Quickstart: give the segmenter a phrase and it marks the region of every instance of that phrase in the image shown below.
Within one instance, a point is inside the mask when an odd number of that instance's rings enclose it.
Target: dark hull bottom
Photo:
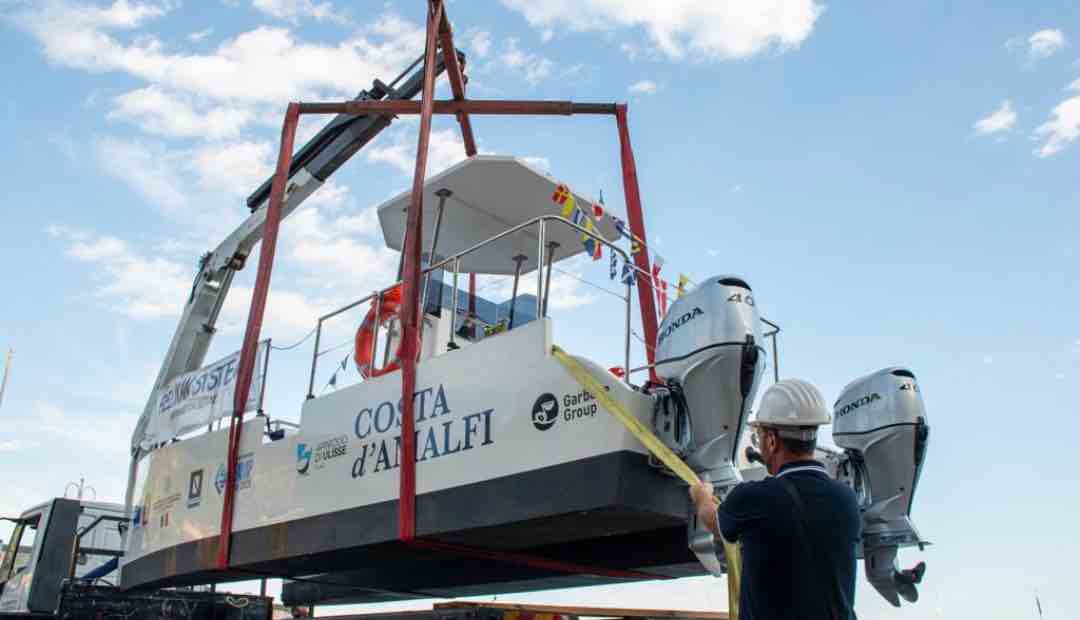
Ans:
[[[688,503],[685,486],[649,467],[643,454],[619,452],[423,495],[417,498],[417,536],[487,550],[507,550],[570,563],[615,569],[632,569],[658,575],[677,577],[703,574],[703,570],[687,547],[685,526]],[[234,533],[231,570],[215,571],[217,536],[153,553],[123,566],[122,582],[125,588],[171,586],[250,579],[261,576],[299,577],[304,580],[287,585],[282,597],[286,603],[371,602],[427,597],[452,597],[615,583],[626,580],[558,572],[411,548],[397,540],[397,501],[391,501]]]

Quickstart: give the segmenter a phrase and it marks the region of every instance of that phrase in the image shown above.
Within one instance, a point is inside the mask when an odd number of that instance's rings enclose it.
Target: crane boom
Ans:
[[[216,329],[215,325],[235,273],[242,269],[253,247],[262,239],[272,178],[267,180],[247,198],[250,215],[212,251],[203,256],[188,300],[152,390],[132,436],[132,453],[137,452],[156,401],[157,391],[176,376],[198,368],[202,365]],[[391,123],[395,117],[381,114],[338,114],[294,155],[291,165],[281,217],[287,217],[343,164]],[[359,92],[356,101],[375,100],[411,99],[422,90],[424,71],[418,60],[388,86],[376,78],[371,89]],[[446,70],[442,52],[436,58],[436,76]],[[411,75],[398,87],[394,87],[411,71]],[[464,54],[456,52],[460,62],[464,63]]]

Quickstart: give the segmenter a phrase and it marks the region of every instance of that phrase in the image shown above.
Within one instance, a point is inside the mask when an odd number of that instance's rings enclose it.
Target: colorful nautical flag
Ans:
[[[594,219],[599,220],[604,216],[604,204],[602,191],[601,189],[600,196],[598,202],[593,204],[593,215]]]
[[[609,268],[609,279],[614,280],[618,273],[618,255],[614,252],[611,253]]]
[[[616,216],[612,216],[615,228],[619,235],[623,237],[629,237],[628,232],[626,228],[626,223],[620,218]]]
[[[560,205],[564,205],[568,198],[572,198],[572,195],[568,187],[564,184],[559,184],[552,196],[552,201]]]
[[[586,217],[585,216],[580,209],[573,209],[573,212],[569,215],[568,219],[573,223],[580,226],[585,226]]]
[[[628,262],[624,262],[622,270],[622,283],[633,286],[636,279],[634,266]]]
[[[667,294],[667,281],[660,279],[659,282],[659,287],[656,289],[660,315],[661,319],[665,318],[667,311],[667,303],[668,299]]]
[[[575,210],[575,203],[573,195],[569,188],[564,184],[559,184],[552,196],[552,201],[559,205],[563,206],[561,213],[561,217],[568,219],[572,216]]]
[[[676,288],[676,299],[680,299],[685,293],[686,287],[689,283],[689,279],[684,273],[680,273],[678,277]]]
[[[635,255],[641,252],[641,244],[634,239],[631,243],[631,255]]]
[[[654,256],[654,261],[651,272],[652,286],[656,297],[659,315],[662,319],[666,314],[666,290],[665,283],[660,277],[660,272],[664,263],[664,259],[658,254]]]
[[[585,218],[581,224],[588,232],[582,233],[581,238],[582,243],[585,249],[593,259],[594,261],[602,258],[602,245],[594,234],[595,228],[592,220]]]

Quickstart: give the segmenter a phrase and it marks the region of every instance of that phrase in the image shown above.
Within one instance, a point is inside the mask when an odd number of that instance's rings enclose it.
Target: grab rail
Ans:
[[[550,268],[547,274],[548,280],[545,284],[544,265],[545,250],[550,253],[555,250],[546,243],[548,223],[563,225],[591,237],[622,257],[626,264],[631,260],[629,254],[598,234],[557,215],[543,215],[519,224],[443,259],[421,270],[423,276],[451,265],[453,277],[451,307],[451,325],[456,321],[458,286],[461,259],[466,256],[492,244],[499,240],[537,225],[537,281],[536,318],[545,318],[550,284]],[[379,326],[383,295],[403,284],[403,280],[399,280],[391,285],[321,316],[317,320],[307,399],[315,398],[313,391],[318,359],[321,354],[319,351],[323,322],[375,299],[374,325]],[[625,284],[625,295],[621,298],[625,304],[624,347],[624,381],[629,383],[630,367],[631,281]],[[454,344],[455,331],[451,328],[450,343]],[[372,360],[374,356],[376,338],[372,338]]]

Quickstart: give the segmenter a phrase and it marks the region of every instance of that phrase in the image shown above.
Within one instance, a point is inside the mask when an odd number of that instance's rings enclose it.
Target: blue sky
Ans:
[[[628,101],[651,247],[665,256],[668,274],[740,273],[751,283],[764,314],[783,325],[781,374],[811,379],[832,399],[851,378],[887,365],[908,365],[920,379],[932,427],[931,444],[913,516],[932,548],[903,558],[930,564],[921,603],[894,612],[861,584],[857,604],[862,618],[1033,617],[1036,588],[1049,618],[1070,618],[1080,496],[1071,458],[1080,362],[1080,328],[1076,327],[1080,176],[1080,12],[1073,3],[904,2],[864,6],[803,0],[715,3],[670,2],[666,12],[643,2],[545,0],[459,1],[449,3],[459,44],[469,56],[470,93],[476,97]],[[15,347],[15,364],[0,415],[1,512],[9,514],[61,491],[82,474],[104,499],[122,498],[129,432],[145,402],[195,272],[197,259],[244,217],[243,200],[271,171],[282,114],[287,100],[340,99],[396,74],[422,51],[422,2],[350,3],[321,0],[77,3],[0,1],[0,115],[6,135],[0,150],[5,192],[0,221],[0,263],[5,264],[0,347]],[[350,162],[284,227],[266,331],[279,343],[295,341],[307,333],[317,315],[389,281],[397,256],[384,249],[369,208],[408,185],[416,124],[402,119]],[[603,193],[613,211],[622,213],[615,124],[605,118],[475,119],[482,151],[527,157],[585,194]],[[590,329],[615,309],[601,291],[562,275],[556,319],[559,341],[604,360],[619,347]],[[519,597],[534,600],[723,607],[721,584],[692,580],[672,585]],[[269,401],[272,415],[298,418],[311,347],[274,355]],[[210,359],[238,349],[254,269],[247,269],[234,285]],[[443,117],[434,124],[432,172],[462,157],[455,124]],[[569,270],[593,284],[606,285],[606,266],[578,262]],[[303,124],[302,137],[318,129],[319,120]]]

